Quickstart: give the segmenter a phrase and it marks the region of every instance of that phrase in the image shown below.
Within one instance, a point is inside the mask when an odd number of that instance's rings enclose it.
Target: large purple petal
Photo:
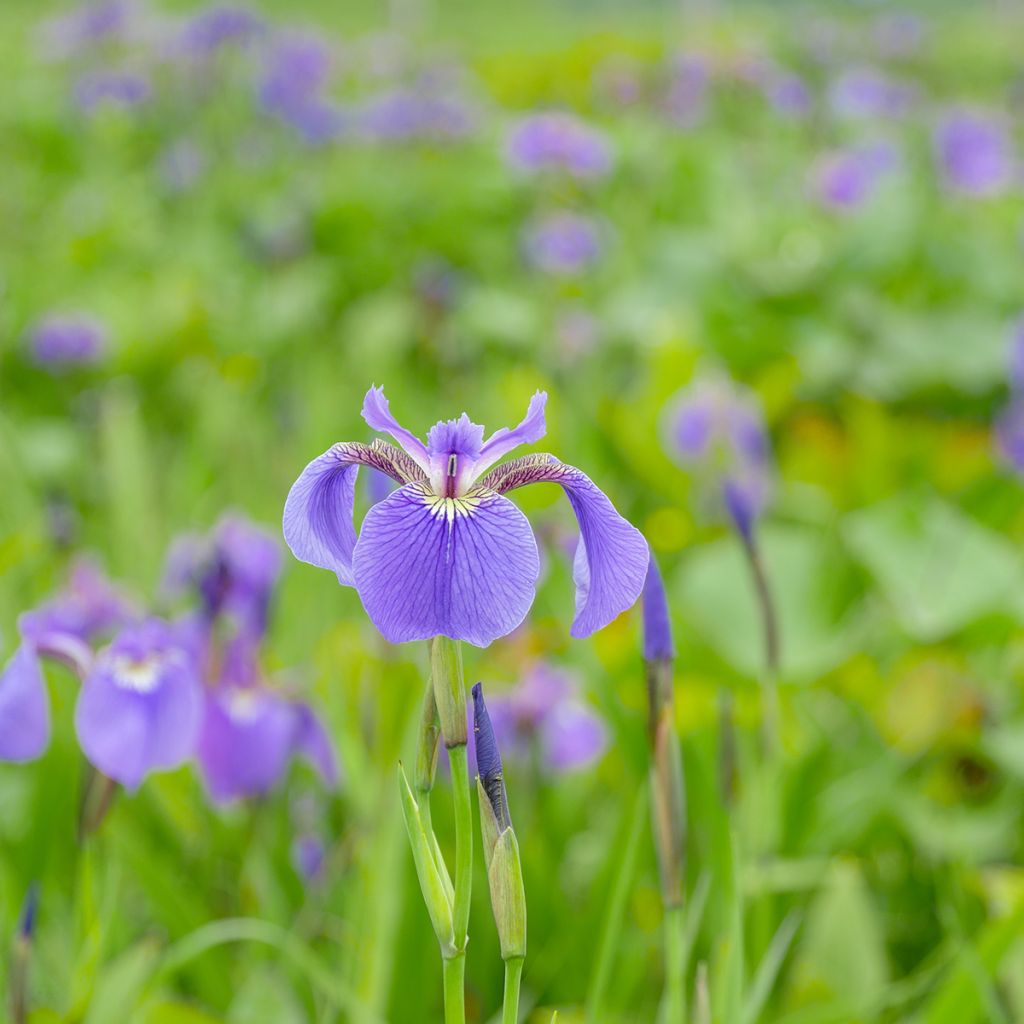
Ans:
[[[537,391],[531,398],[526,416],[515,428],[502,428],[497,431],[483,444],[475,470],[479,475],[500,459],[520,445],[534,443],[542,438],[546,432],[545,408],[547,399],[547,392]]]
[[[641,534],[617,512],[608,498],[583,472],[548,455],[532,455],[500,466],[482,480],[482,485],[501,493],[530,483],[553,482],[563,486],[578,521],[581,533],[574,566],[574,578],[576,585],[576,615],[570,632],[576,638],[585,637],[606,625],[636,602],[642,591],[647,573],[649,554],[647,543]]]
[[[210,796],[219,803],[245,797],[263,795],[274,787],[286,770],[296,729],[295,709],[285,698],[261,688],[241,688],[229,687],[209,695],[197,750],[200,767]]]
[[[388,399],[384,395],[383,388],[374,386],[366,393],[362,410],[362,415],[367,424],[375,431],[389,434],[398,441],[402,448],[427,475],[430,471],[430,463],[427,449],[423,442],[410,431],[403,427],[390,412]]]
[[[402,484],[422,476],[417,466],[404,454],[390,445],[380,442],[371,446],[354,443],[339,443],[308,464],[289,492],[283,515],[283,532],[287,544],[298,559],[335,572],[343,585],[354,585],[351,563],[356,536],[352,518],[356,475],[360,465],[371,467],[387,474]]]
[[[407,484],[368,512],[356,545],[353,562],[356,586],[368,615],[387,640],[395,643],[444,635],[482,647],[513,630],[525,618],[533,599],[540,564],[536,543],[526,518],[511,502],[487,490],[475,490],[460,498],[446,499],[435,496],[424,485]]]
[[[117,651],[115,646],[103,654],[83,683],[75,713],[76,732],[83,750],[91,762],[105,774],[131,790],[136,789],[151,770],[175,768],[184,762],[193,752],[202,712],[202,689],[190,660],[180,651],[155,651],[145,660],[135,660]]]
[[[31,644],[23,643],[8,662],[0,676],[0,761],[26,762],[38,758],[46,749],[50,736],[50,720],[48,696],[39,660]]]

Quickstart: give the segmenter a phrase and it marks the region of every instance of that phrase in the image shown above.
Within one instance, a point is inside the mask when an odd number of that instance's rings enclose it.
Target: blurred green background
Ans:
[[[678,640],[677,701],[689,800],[688,877],[694,907],[690,991],[703,961],[716,1023],[1024,1021],[1024,671],[1021,483],[995,452],[990,425],[1007,399],[1007,352],[1024,297],[1020,184],[980,199],[947,188],[937,167],[933,132],[943,109],[967,105],[997,112],[1020,143],[1022,18],[1012,5],[921,6],[917,45],[893,55],[878,42],[889,5],[570,5],[265,3],[270,25],[300,24],[336,46],[336,97],[349,101],[433,75],[449,77],[474,113],[472,129],[459,138],[337,139],[312,146],[254,102],[252,54],[226,47],[198,71],[166,47],[168,27],[57,59],[40,39],[40,22],[66,8],[4,0],[0,27],[0,639],[5,659],[17,645],[16,617],[59,587],[72,553],[87,550],[142,595],[154,594],[169,541],[233,509],[275,529],[289,486],[307,462],[337,440],[368,440],[359,405],[370,384],[384,385],[398,418],[418,432],[464,410],[491,429],[517,422],[535,388],[549,391],[547,449],[589,473],[649,539],[665,570]],[[152,778],[82,847],[74,839],[82,764],[70,724],[76,683],[58,668],[48,674],[57,735],[41,761],[0,767],[0,941],[12,934],[29,881],[42,883],[30,1021],[178,1023],[438,1020],[441,972],[401,825],[393,766],[410,753],[427,658],[421,644],[389,648],[372,629],[354,592],[289,557],[270,633],[270,658],[325,710],[345,771],[341,792],[328,796],[303,766],[270,798],[217,811],[190,768]],[[527,629],[467,656],[467,678],[508,690],[535,658],[575,668],[612,741],[589,770],[557,776],[512,760],[506,776],[523,859],[531,930],[523,1000],[528,1021],[582,1021],[601,948],[611,950],[611,987],[596,1022],[654,1022],[662,987],[660,898],[647,818],[646,706],[636,610],[587,641],[570,641],[571,569],[555,543]],[[711,369],[732,374],[763,401],[777,462],[778,490],[761,535],[782,624],[782,765],[765,775],[758,745],[760,626],[740,546],[665,451],[663,409],[675,392]],[[518,117],[548,107],[571,110],[608,136],[614,165],[600,180],[516,173],[505,161],[505,135]],[[549,275],[524,259],[523,228],[551,210],[575,210],[600,224],[601,255],[580,273]],[[879,139],[898,148],[898,165],[857,205],[836,209],[813,191],[821,155]],[[105,358],[84,368],[40,365],[29,351],[33,325],[52,311],[88,313],[109,332]],[[481,864],[477,868],[468,970],[469,1018],[488,1021],[500,1003],[501,969]],[[867,67],[914,87],[909,111],[841,117],[828,97],[842,69]],[[152,93],[143,105],[82,110],[73,97],[81,75],[115,66],[145,73]],[[734,694],[739,737],[739,798],[727,814],[715,790],[720,691]],[[324,872],[305,885],[290,859],[296,800],[313,799],[328,852]],[[765,60],[802,76],[812,101],[800,117],[777,111],[744,67]],[[681,53],[699,62],[708,78],[698,106],[673,119],[659,102]],[[547,538],[573,525],[563,498],[545,489],[515,497]],[[177,179],[167,153],[185,138],[198,171]],[[444,785],[435,813],[440,837],[452,834]],[[181,19],[197,8],[170,3],[149,12]]]

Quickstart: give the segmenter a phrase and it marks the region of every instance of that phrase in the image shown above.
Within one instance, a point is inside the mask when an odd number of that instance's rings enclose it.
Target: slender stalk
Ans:
[[[685,978],[686,972],[686,927],[682,904],[666,908],[664,922],[665,935],[664,939],[666,983],[663,1024],[686,1024]]]
[[[764,655],[764,671],[762,679],[764,734],[764,740],[767,754],[772,757],[778,745],[779,723],[779,710],[777,684],[780,660],[780,644],[777,614],[760,548],[753,533],[745,533],[741,531],[740,535],[753,581],[762,624]]]
[[[472,855],[473,835],[472,812],[469,783],[467,749],[465,745],[450,747],[449,754],[454,801],[456,854],[454,888],[453,921],[456,948],[464,952],[466,946],[472,882]]]
[[[518,1013],[521,977],[524,963],[524,958],[515,957],[505,961],[504,997],[503,1002],[502,1024],[518,1024]]]
[[[453,957],[444,959],[443,964],[445,1018],[445,1024],[464,1024],[465,1020],[464,987],[465,963],[465,950]]]

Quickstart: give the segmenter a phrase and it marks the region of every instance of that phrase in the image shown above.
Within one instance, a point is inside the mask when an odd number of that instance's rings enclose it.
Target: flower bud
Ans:
[[[460,642],[444,636],[436,636],[430,642],[431,673],[441,732],[447,748],[467,744],[467,735],[466,711]]]
[[[435,846],[424,827],[417,802],[408,782],[403,766],[399,763],[399,785],[404,818],[422,894],[443,956],[450,957],[456,954],[451,902],[445,884],[435,859]]]
[[[477,783],[481,818],[481,829],[493,912],[503,960],[522,958],[526,956],[526,903],[519,850],[509,812],[500,756],[483,697],[481,683],[473,686],[474,722],[478,771]]]
[[[440,726],[435,696],[432,685],[426,689],[419,728],[414,783],[417,793],[422,794],[429,793],[433,787],[439,750]]]

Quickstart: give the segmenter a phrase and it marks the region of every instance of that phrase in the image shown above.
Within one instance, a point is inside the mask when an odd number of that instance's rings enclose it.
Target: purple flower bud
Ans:
[[[155,770],[176,768],[191,756],[201,720],[202,708],[202,687],[198,670],[187,651],[179,645],[173,628],[163,620],[151,619],[122,631],[108,648],[100,652],[83,683],[76,708],[75,723],[79,741],[87,757],[102,773],[131,790],[136,790],[147,774]]]
[[[292,844],[291,853],[292,862],[298,875],[307,884],[317,879],[321,872],[326,858],[326,848],[322,839],[312,834],[304,834],[297,837]]]
[[[580,274],[599,259],[602,247],[599,226],[592,219],[576,214],[564,212],[551,215],[528,226],[524,239],[524,248],[527,260],[535,267],[547,273],[562,276],[570,276]]]
[[[1014,173],[1014,154],[1007,126],[994,116],[977,111],[947,111],[935,132],[935,149],[940,168],[947,186],[954,191],[977,197],[993,196],[1005,192],[1012,182]]]
[[[19,918],[18,931],[19,940],[28,943],[34,938],[37,917],[39,898],[39,883],[33,880],[28,887]]]
[[[508,827],[511,823],[504,782],[501,758],[494,732],[483,697],[482,684],[478,682],[472,687],[475,748],[475,757],[478,775],[489,800],[500,831]]]
[[[611,150],[607,138],[571,114],[552,112],[534,115],[518,122],[509,133],[506,142],[506,157],[512,166],[526,172],[538,172],[546,170],[560,170],[580,179],[603,177],[611,168]]]
[[[143,75],[134,72],[110,70],[88,72],[79,79],[75,88],[75,102],[85,113],[92,113],[102,107],[109,107],[126,109],[139,106],[150,98],[152,90],[149,82]]]
[[[84,314],[50,314],[36,323],[30,332],[29,343],[33,362],[56,372],[68,367],[95,365],[105,357],[107,348],[107,331],[98,321]]]
[[[643,655],[645,661],[650,662],[673,659],[675,655],[670,615],[662,577],[656,560],[652,554],[642,596],[643,622]]]

